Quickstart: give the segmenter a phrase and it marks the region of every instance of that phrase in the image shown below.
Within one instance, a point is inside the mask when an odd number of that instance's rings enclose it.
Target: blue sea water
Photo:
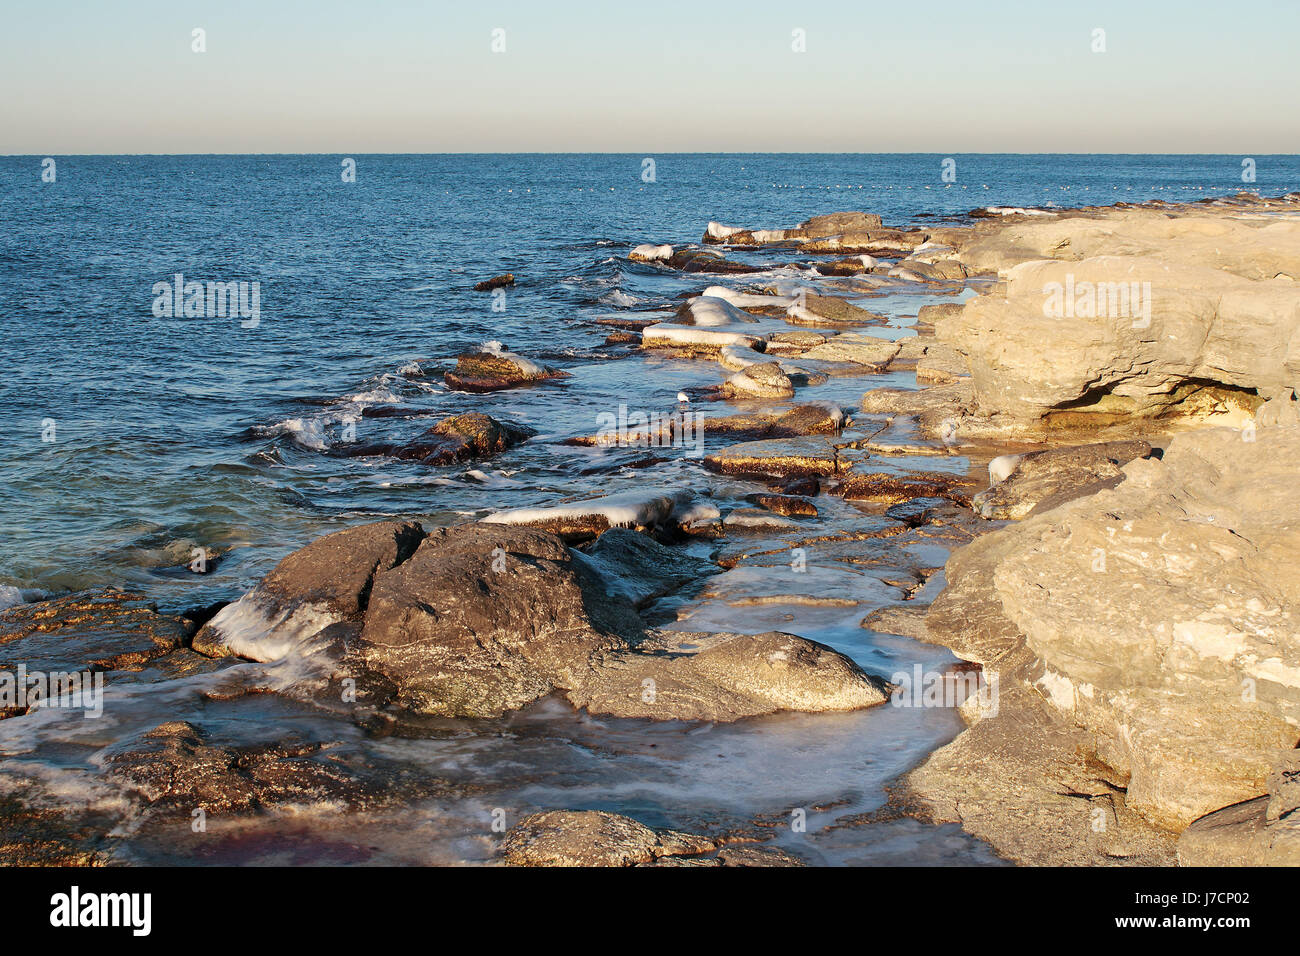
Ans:
[[[1242,184],[1242,156],[955,155],[956,182],[943,182],[943,155],[661,155],[648,182],[642,155],[508,155],[356,155],[356,182],[343,182],[341,156],[56,156],[56,181],[42,182],[42,157],[0,157],[0,416],[0,602],[101,585],[129,586],[174,611],[237,597],[288,552],[335,528],[397,514],[433,526],[475,519],[491,511],[665,485],[697,488],[732,506],[762,486],[705,473],[698,459],[674,454],[646,469],[644,450],[577,448],[561,440],[597,432],[601,414],[671,408],[678,392],[718,384],[719,365],[605,346],[609,319],[664,314],[712,283],[741,287],[801,275],[785,251],[731,250],[728,256],[767,267],[756,276],[691,276],[627,259],[638,243],[698,244],[708,222],[776,229],[822,213],[861,208],[903,227],[960,222],[974,207],[1184,202],[1250,189],[1271,196],[1300,188],[1300,156],[1255,156],[1256,182]],[[997,862],[987,847],[956,829],[904,819],[841,827],[839,819],[879,809],[885,785],[957,734],[963,723],[951,709],[878,708],[849,714],[781,715],[720,727],[591,719],[551,700],[499,722],[440,722],[423,738],[372,742],[351,725],[272,694],[210,701],[176,680],[131,685],[113,704],[111,732],[100,738],[54,713],[0,722],[0,774],[47,781],[60,795],[94,793],[106,745],[168,719],[188,719],[236,741],[289,738],[336,741],[341,753],[398,760],[467,785],[476,796],[414,803],[394,824],[328,816],[318,825],[202,850],[134,841],[121,860],[174,862],[196,852],[213,861],[453,862],[491,858],[493,809],[599,808],[631,813],[648,823],[707,830],[809,810],[807,837],[782,830],[776,839],[812,863]],[[787,630],[832,645],[876,673],[952,665],[946,651],[861,628],[864,611],[900,598],[876,579],[830,565],[814,567],[798,587],[849,601],[817,607],[736,600],[789,581],[753,568],[715,578],[720,598],[666,604],[685,630]],[[349,447],[410,439],[443,416],[476,409],[536,429],[534,439],[492,460],[438,468],[377,455],[347,456]],[[563,380],[483,396],[448,390],[440,376],[460,352],[490,340],[569,373]],[[155,315],[156,284],[185,280],[259,283],[259,319]],[[865,386],[916,384],[895,373],[832,379],[799,395],[854,407]],[[893,322],[873,334],[903,335],[920,305],[952,299],[912,293],[869,300]],[[824,524],[871,520],[837,498],[821,496]],[[472,290],[475,282],[508,271],[518,278],[502,299]],[[916,467],[970,467],[957,456],[909,462]],[[947,552],[937,544],[915,559],[938,568]],[[202,575],[189,569],[196,551],[206,556]]]
[[[430,485],[419,465],[396,467],[321,455],[357,405],[398,398],[443,413],[471,407],[506,413],[549,432],[589,430],[597,412],[622,400],[641,407],[676,388],[670,370],[655,376],[603,372],[591,352],[609,330],[590,323],[595,316],[667,305],[685,286],[624,258],[638,242],[698,242],[708,221],[774,228],[842,208],[876,211],[891,225],[919,225],[985,205],[1072,205],[1155,199],[1186,201],[1251,188],[1269,196],[1300,187],[1300,156],[1257,156],[1257,181],[1243,185],[1241,156],[956,155],[956,182],[942,181],[942,155],[662,155],[655,159],[655,181],[644,182],[642,155],[357,155],[356,182],[344,183],[337,156],[56,156],[56,182],[42,182],[42,157],[0,157],[0,306],[3,310],[2,446],[0,585],[48,590],[124,582],[153,591],[170,607],[236,593],[289,548],[338,523],[374,513],[454,514],[530,501],[559,465],[551,455],[512,462],[514,483]],[[421,388],[393,374],[413,359],[437,363],[489,338],[567,368],[593,366],[562,388],[481,398],[447,393],[434,376]],[[248,330],[235,318],[155,318],[153,286],[178,273],[191,280],[260,282],[260,324]],[[502,313],[471,286],[505,270],[519,277]],[[196,546],[224,555],[210,576],[173,573]],[[372,440],[402,428],[366,418],[357,440]]]

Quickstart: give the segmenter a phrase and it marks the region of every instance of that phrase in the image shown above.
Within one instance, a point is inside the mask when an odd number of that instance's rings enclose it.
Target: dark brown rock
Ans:
[[[915,498],[945,498],[965,504],[970,502],[970,490],[976,483],[963,476],[937,472],[918,473],[903,475],[884,472],[866,472],[854,471],[847,476],[837,492],[846,499],[873,501],[892,505]]]
[[[746,274],[764,271],[765,267],[749,265],[728,260],[709,250],[693,249],[676,250],[664,263],[670,267],[688,273],[727,274]]]
[[[490,291],[499,288],[511,286],[515,283],[515,276],[511,273],[506,273],[484,281],[480,281],[474,286],[474,290],[479,292]]]
[[[243,633],[250,615],[266,630],[287,626],[300,613],[304,619],[310,614],[311,628],[319,629],[342,622],[358,629],[377,573],[396,567],[414,554],[425,533],[419,523],[390,521],[359,526],[327,535],[284,558],[251,592],[213,617],[194,638],[193,649],[210,656],[250,653]]]
[[[529,361],[502,349],[462,354],[458,356],[456,370],[445,372],[444,379],[449,388],[468,392],[488,392],[511,388],[526,384],[566,376],[565,372]]]
[[[501,422],[483,413],[473,412],[443,419],[417,439],[392,451],[396,458],[407,460],[418,460],[427,465],[435,466],[490,457],[514,446],[530,437],[533,432],[529,429]]]
[[[717,843],[705,837],[669,830],[655,830],[627,817],[601,811],[551,811],[529,815],[507,832],[499,850],[504,862],[515,866],[613,867],[650,865],[665,857],[695,857],[715,851]]]
[[[795,515],[816,517],[818,513],[816,506],[806,498],[793,496],[761,494],[754,496],[753,500],[761,507],[777,514],[788,516]]]
[[[280,658],[291,648],[334,675],[352,675],[367,705],[390,703],[421,713],[460,717],[494,717],[555,692],[594,713],[654,719],[727,721],[785,710],[850,710],[884,702],[883,684],[830,648],[787,634],[739,635],[648,632],[635,607],[712,569],[649,540],[635,543],[617,532],[609,544],[575,555],[554,534],[507,524],[479,523],[434,531],[420,541],[413,555],[395,540],[405,526],[389,522],[352,531],[355,541],[340,533],[289,558],[259,587],[217,615],[196,640],[196,647],[263,660]]]
[[[182,645],[188,632],[182,619],[160,614],[142,594],[108,588],[81,592],[54,599],[14,606],[0,613],[0,668],[11,670],[22,664],[30,671],[138,671],[154,659]]]
[[[345,804],[354,809],[376,801],[375,779],[366,779],[342,761],[333,759],[329,746],[319,743],[224,746],[211,743],[202,729],[186,721],[169,721],[115,748],[106,761],[109,774],[128,784],[143,796],[152,816],[190,816],[196,808],[215,815],[244,815],[280,805]]]

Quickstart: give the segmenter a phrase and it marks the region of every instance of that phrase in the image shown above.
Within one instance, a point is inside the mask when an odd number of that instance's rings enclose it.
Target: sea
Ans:
[[[736,501],[758,487],[706,474],[698,458],[680,454],[646,469],[643,451],[567,446],[563,439],[596,433],[603,414],[661,409],[722,380],[719,366],[606,346],[610,318],[667,317],[686,297],[713,283],[744,289],[800,277],[803,267],[771,249],[728,253],[765,271],[733,277],[686,275],[627,257],[639,243],[699,244],[709,221],[750,228],[783,228],[824,212],[866,210],[901,228],[963,223],[974,208],[1074,206],[1155,200],[1182,203],[1246,190],[1274,196],[1300,188],[1300,157],[1215,155],[660,154],[338,155],[0,156],[0,607],[104,585],[139,591],[169,613],[237,598],[289,552],[332,530],[396,515],[436,526],[473,520],[504,508],[547,505],[664,485]],[[654,824],[706,827],[850,799],[837,811],[810,810],[808,829],[782,838],[810,863],[998,862],[987,847],[955,828],[896,818],[844,831],[833,821],[881,807],[885,785],[962,729],[958,715],[887,708],[856,715],[785,715],[712,728],[594,720],[551,700],[501,724],[444,726],[425,740],[383,743],[390,753],[485,785],[475,798],[411,807],[404,829],[347,840],[321,827],[293,845],[242,843],[220,861],[469,862],[491,858],[493,809],[575,807],[619,810]],[[355,443],[397,443],[460,411],[481,411],[536,431],[528,443],[488,460],[442,467],[346,452]],[[875,671],[952,663],[945,651],[860,628],[861,611],[831,619],[793,609],[780,627],[836,646]],[[490,394],[450,391],[440,373],[487,341],[568,373],[563,379]],[[343,734],[350,747],[381,747],[282,703],[197,706],[191,717],[245,740],[282,733]],[[101,741],[52,754],[0,742],[1,766],[32,760],[44,773],[91,781]],[[186,282],[243,284],[245,312],[187,315],[169,291]],[[912,295],[869,305],[896,320],[879,334],[904,335],[920,304],[952,300]],[[178,714],[171,698],[122,706],[120,734]],[[854,407],[864,382],[835,378],[800,395]],[[771,629],[771,620],[710,609],[707,629]],[[123,860],[175,862],[166,846],[124,841]],[[501,295],[474,291],[475,283],[509,271],[516,279]],[[89,801],[98,790],[66,784],[51,791]],[[873,384],[915,387],[905,376],[884,376]]]

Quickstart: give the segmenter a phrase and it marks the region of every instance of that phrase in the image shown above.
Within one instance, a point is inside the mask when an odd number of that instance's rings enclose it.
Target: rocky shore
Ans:
[[[940,228],[894,229],[866,211],[817,216],[793,227],[751,229],[709,222],[699,245],[637,244],[627,260],[696,284],[671,313],[629,318],[604,344],[614,362],[641,358],[711,371],[715,380],[617,427],[552,437],[480,410],[446,417],[411,440],[365,443],[330,452],[438,468],[499,459],[545,440],[560,454],[642,449],[642,487],[537,506],[494,510],[446,528],[398,518],[348,526],[291,552],[246,595],[183,614],[161,613],[140,594],[111,589],[16,605],[0,613],[0,664],[33,670],[105,673],[114,725],[101,734],[37,698],[7,700],[0,723],[0,862],[103,863],[212,852],[189,822],[210,817],[234,859],[291,817],[323,847],[330,823],[302,824],[310,807],[351,821],[350,855],[417,801],[487,801],[485,780],[457,773],[456,760],[413,763],[398,742],[512,734],[549,701],[568,718],[710,729],[749,721],[882,710],[902,692],[884,654],[792,632],[830,633],[849,614],[857,631],[948,647],[979,685],[959,703],[966,729],[891,782],[888,807],[823,821],[828,836],[891,818],[959,827],[1008,861],[1027,864],[1298,864],[1300,852],[1300,523],[1290,498],[1300,462],[1300,198],[1244,195],[1199,203],[981,212]],[[510,824],[459,842],[504,865],[795,865],[814,861],[773,837],[772,819],[694,820],[690,830],[597,807],[552,804],[504,815]],[[475,395],[558,386],[576,373],[487,342],[441,373],[447,390]],[[487,292],[514,283],[512,274],[478,284]]]
[[[998,678],[999,706],[993,717],[971,710],[972,727],[905,778],[898,799],[932,819],[957,821],[1014,861],[1030,863],[1300,864],[1295,767],[1300,698],[1297,525],[1286,498],[1300,466],[1300,223],[1295,195],[1271,201],[1245,196],[1186,208],[1114,207],[1015,218],[940,237],[971,273],[998,272],[992,292],[935,318],[935,338],[966,358],[971,378],[916,395],[868,393],[862,407],[915,415],[924,431],[954,440],[1025,439],[1053,446],[992,464],[993,486],[974,500],[983,517],[1018,519],[955,553],[946,566],[946,587],[929,607],[882,615],[878,625],[943,644]],[[1072,286],[1079,307],[1067,319],[1050,299]],[[1119,285],[1131,294],[1128,308],[1093,307]]]

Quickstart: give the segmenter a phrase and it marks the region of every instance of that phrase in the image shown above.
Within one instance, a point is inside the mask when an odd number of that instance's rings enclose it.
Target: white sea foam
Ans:
[[[1005,207],[993,206],[991,207],[986,207],[985,212],[1004,216],[1015,215],[1038,216],[1045,216],[1052,214],[1042,210],[1031,209],[1022,207]]]
[[[720,509],[713,503],[700,501],[678,510],[674,515],[674,520],[688,526],[698,523],[705,523],[718,520],[721,514]]]
[[[649,301],[650,300],[629,294],[619,289],[615,289],[601,296],[597,299],[601,304],[627,308]]]
[[[495,488],[526,487],[526,483],[516,480],[508,475],[512,474],[500,471],[488,473],[479,469],[469,469],[464,472],[464,477],[471,479],[489,487]]]
[[[9,585],[0,585],[0,611],[19,605],[43,599],[48,594],[38,589],[24,589]]]
[[[384,383],[369,390],[356,393],[345,397],[344,401],[364,406],[376,404],[396,404],[402,401],[401,397],[396,394]]]
[[[267,426],[257,426],[253,429],[257,434],[270,437],[285,436],[299,446],[309,450],[324,451],[330,446],[325,432],[325,424],[323,419],[313,418],[292,418]]]
[[[288,611],[276,613],[269,609],[251,592],[224,608],[213,617],[208,625],[221,635],[222,641],[235,655],[264,663],[281,664],[274,676],[286,686],[319,675],[328,665],[319,655],[329,643],[319,635],[324,629],[342,620],[337,613],[322,605],[304,603]]]

